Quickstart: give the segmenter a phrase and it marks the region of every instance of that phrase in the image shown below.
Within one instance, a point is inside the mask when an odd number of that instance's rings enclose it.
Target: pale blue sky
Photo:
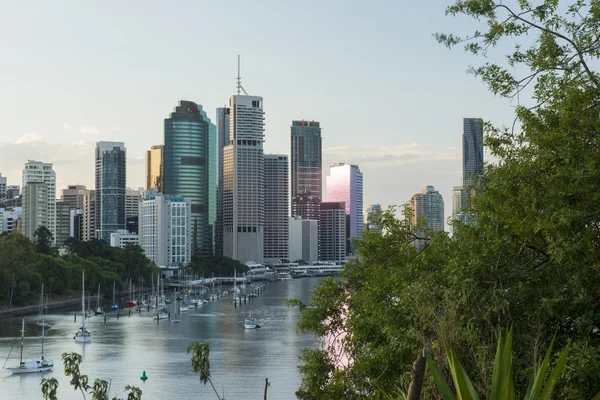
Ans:
[[[0,9],[0,171],[11,184],[21,184],[21,169],[28,158],[55,163],[59,190],[68,184],[81,183],[93,187],[93,150],[96,140],[124,141],[128,152],[128,186],[136,187],[144,185],[143,154],[153,144],[162,143],[163,121],[181,98],[200,103],[214,121],[215,108],[224,104],[235,90],[236,56],[242,54],[242,84],[250,94],[263,96],[266,115],[265,153],[289,153],[289,126],[292,119],[315,119],[323,125],[324,163],[358,162],[364,175],[364,203],[401,204],[426,185],[434,185],[444,196],[447,218],[451,209],[451,187],[461,183],[461,137],[463,117],[481,117],[499,124],[511,124],[513,109],[507,101],[493,97],[477,79],[465,73],[468,65],[482,63],[460,49],[448,50],[434,41],[433,31],[469,32],[475,27],[471,21],[443,16],[448,1],[269,1],[165,1],[100,2],[62,1],[5,2]]]

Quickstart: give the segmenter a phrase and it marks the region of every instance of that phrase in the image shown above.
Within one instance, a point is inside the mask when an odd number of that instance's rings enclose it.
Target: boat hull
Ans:
[[[7,370],[13,374],[24,374],[50,372],[53,368],[53,364],[49,365],[32,368],[6,368]]]
[[[86,344],[91,342],[91,337],[90,335],[86,335],[76,334],[74,337],[75,342],[78,343]]]

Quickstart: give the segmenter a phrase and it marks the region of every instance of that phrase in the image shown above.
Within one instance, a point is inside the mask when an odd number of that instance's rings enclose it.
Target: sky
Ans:
[[[446,217],[450,216],[452,187],[461,185],[461,152],[462,118],[479,117],[499,125],[511,125],[515,109],[507,100],[493,96],[479,80],[465,72],[470,65],[479,65],[486,61],[466,54],[462,48],[450,50],[434,41],[433,32],[472,33],[478,26],[470,19],[445,17],[445,8],[451,1],[312,1],[292,2],[277,0],[212,2],[208,1],[116,1],[88,2],[60,0],[4,3],[0,15],[0,172],[10,184],[21,185],[21,170],[28,159],[54,163],[58,191],[70,184],[83,184],[94,188],[94,149],[96,141],[123,141],[127,149],[127,186],[136,188],[144,185],[144,154],[152,145],[163,143],[163,121],[182,98],[200,103],[214,122],[216,108],[225,105],[236,89],[237,55],[241,55],[242,84],[249,94],[264,97],[265,123],[265,153],[290,153],[290,121],[297,119],[316,120],[322,124],[324,177],[333,162],[358,163],[364,177],[364,204],[379,203],[385,206],[401,204],[427,185],[433,185],[444,196]]]

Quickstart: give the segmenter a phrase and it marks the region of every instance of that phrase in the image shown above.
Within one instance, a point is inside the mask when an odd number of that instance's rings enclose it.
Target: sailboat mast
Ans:
[[[85,274],[83,270],[82,275],[82,331],[85,332]]]
[[[25,330],[24,319],[22,321],[22,331],[21,329],[22,334],[21,338],[20,355],[20,361],[19,365],[21,365],[23,361],[23,356],[24,338],[24,334]]]
[[[97,305],[97,309],[99,309],[100,293],[100,282],[98,285]]]
[[[41,308],[42,316],[41,314],[42,331],[41,354],[43,360],[44,348],[44,344],[45,328],[44,309],[44,299],[43,295],[44,289],[44,285],[42,282],[41,300],[41,304],[42,310]]]

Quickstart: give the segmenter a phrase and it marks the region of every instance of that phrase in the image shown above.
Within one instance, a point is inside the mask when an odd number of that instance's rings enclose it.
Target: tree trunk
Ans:
[[[422,357],[417,359],[413,365],[412,375],[407,396],[407,400],[419,400],[421,395],[424,379],[426,364],[426,357]]]
[[[265,383],[264,396],[264,400],[267,400],[267,391],[269,384],[268,378],[269,377],[265,378]]]

